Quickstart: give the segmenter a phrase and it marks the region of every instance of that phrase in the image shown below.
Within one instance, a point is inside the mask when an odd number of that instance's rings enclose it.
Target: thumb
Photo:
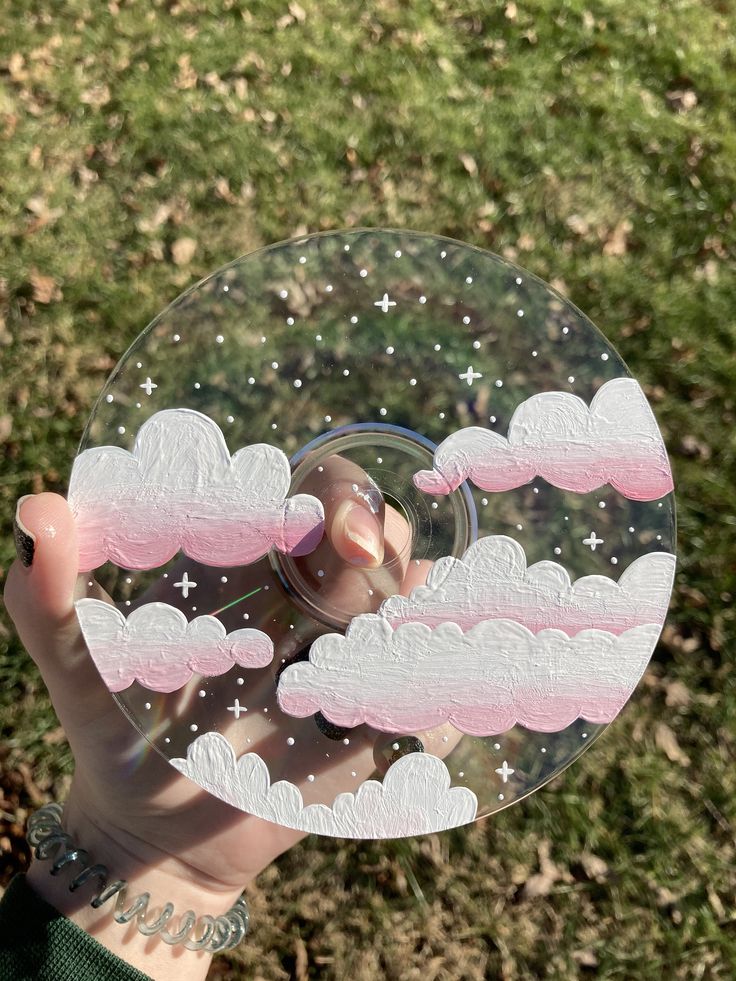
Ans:
[[[75,521],[64,498],[57,494],[43,493],[24,497],[18,501],[14,526],[19,559],[9,569],[4,596],[5,605],[28,652],[39,667],[54,700],[76,690],[78,696],[101,683],[82,638],[74,606],[75,599],[87,593],[85,580],[78,576],[78,555]]]

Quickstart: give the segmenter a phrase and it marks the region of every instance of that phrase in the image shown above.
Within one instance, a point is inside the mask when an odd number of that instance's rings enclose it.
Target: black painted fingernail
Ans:
[[[350,729],[336,725],[326,718],[319,710],[314,716],[315,723],[322,734],[328,738],[336,741],[344,739],[347,735]]]
[[[22,523],[20,516],[20,508],[23,502],[33,495],[25,495],[18,500],[13,525],[13,531],[17,555],[22,565],[27,568],[31,566],[33,561],[35,549],[35,537]]]

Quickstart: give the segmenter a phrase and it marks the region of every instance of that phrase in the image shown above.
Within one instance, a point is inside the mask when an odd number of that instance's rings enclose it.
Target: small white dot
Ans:
[[[466,284],[470,285],[473,281],[473,277],[471,276],[467,276],[465,280]]]
[[[439,414],[439,418],[442,420],[446,419],[445,418],[445,414],[444,412],[440,412]]]
[[[323,472],[324,468],[324,467],[320,465],[317,469],[319,473]]]
[[[309,774],[306,779],[310,782],[314,782],[315,781],[315,777],[313,774]]]
[[[180,341],[180,335],[178,334],[174,334],[172,339],[173,339],[174,342],[177,343]]]
[[[442,740],[445,744],[446,743],[449,741],[449,737],[446,735],[445,734],[442,738]]]
[[[572,384],[575,380],[575,377],[571,375],[572,376],[568,376],[568,383]]]
[[[322,578],[325,574],[324,570],[320,569],[317,573],[318,577]]]
[[[343,739],[343,744],[347,746],[348,745],[350,744],[350,739],[346,737],[346,738]]]
[[[517,528],[515,529],[520,531],[523,530],[523,526],[521,523],[517,523],[515,527]]]
[[[427,300],[426,296],[422,295],[419,298],[419,303],[422,304],[426,304]]]
[[[195,612],[197,611],[197,606],[195,605],[191,607],[192,611]]]
[[[521,285],[522,283],[522,278],[520,277],[516,277],[515,281],[517,285]]]
[[[433,510],[437,510],[439,506],[437,502],[432,502],[431,507]]]
[[[658,502],[658,508],[662,508],[663,506],[663,502]]]
[[[191,724],[189,728],[190,728],[190,731],[195,732],[199,731],[198,730],[198,725],[196,724]]]
[[[500,389],[503,385],[503,381],[501,379],[497,379],[495,382],[495,386]]]
[[[305,264],[307,260],[306,256],[303,256],[303,255],[299,257],[299,263],[301,264]]]
[[[229,285],[225,284],[223,287],[223,292],[229,292]]]
[[[345,244],[344,246],[344,250],[345,252],[349,252],[350,250],[350,246],[349,244]]]
[[[565,521],[569,521],[569,516],[565,515],[564,518]]]
[[[480,349],[481,345],[480,341],[476,340],[473,343],[473,348],[477,350]]]
[[[354,315],[350,317],[350,322],[353,324],[357,324],[359,319],[356,315]]]
[[[111,393],[106,396],[106,400],[108,403],[112,403],[114,399],[114,397]]]
[[[518,309],[517,312],[517,316],[518,318],[522,318],[524,315],[524,310],[522,309]]]
[[[170,737],[165,737],[164,741],[165,741],[166,744],[169,744],[170,742]]]
[[[493,424],[495,424],[497,420],[498,419],[494,416],[496,415],[493,415],[489,417],[489,421]]]
[[[442,252],[441,250],[440,256],[443,260],[447,255],[447,252],[443,250]]]
[[[387,415],[387,410],[384,406],[379,409],[379,413],[382,417]]]
[[[326,423],[330,423],[332,421],[332,417],[329,415],[325,415],[324,420]]]
[[[395,258],[399,258],[403,255],[402,254],[401,250],[396,250],[394,254]]]
[[[363,278],[367,277],[368,273],[367,269],[361,269],[359,275]]]
[[[215,339],[218,344],[222,344],[224,341],[224,336],[220,334],[218,334]]]
[[[130,600],[126,600],[125,602],[125,606],[128,607],[131,605],[131,601]]]
[[[316,336],[315,334],[315,340],[319,342],[322,341],[322,336],[321,334],[317,334]]]
[[[203,690],[199,690],[198,695],[199,693],[199,697],[206,697],[206,691],[202,689]]]
[[[194,384],[194,388],[197,390],[199,390],[201,388],[201,384],[199,382],[195,382]]]
[[[539,488],[535,487],[532,488],[534,494],[539,494]]]
[[[494,749],[496,750],[500,750],[501,746],[500,743],[494,743]]]
[[[569,332],[569,328],[567,327],[563,327],[562,330],[563,335],[567,335]]]
[[[353,493],[357,493],[359,489],[359,487],[357,483],[352,483],[351,488]]]
[[[251,375],[248,379],[248,383],[251,385],[255,384],[255,378],[252,376]]]
[[[271,365],[274,370],[279,368],[279,363],[276,361],[272,361]]]
[[[534,350],[530,353],[533,355],[531,356],[536,358],[538,356],[538,352],[535,350]]]
[[[293,317],[289,316],[286,321],[286,322],[288,326],[293,326],[295,321]]]
[[[400,746],[400,745],[398,742],[394,742],[392,745],[392,749],[395,751],[399,750]]]
[[[605,352],[601,354],[601,360],[605,362],[609,360],[609,354]]]
[[[228,577],[226,576],[222,576],[220,579],[221,583],[225,584],[226,583],[228,582]]]
[[[562,550],[561,549],[560,547],[555,547],[554,550],[554,554],[556,555],[560,555]]]
[[[123,426],[119,426],[117,430],[117,432],[121,435],[125,433],[126,431],[125,427]]]
[[[299,379],[295,379],[293,383],[293,386],[298,389],[302,387],[302,381]]]
[[[357,775],[356,771],[352,770],[351,772],[351,776],[354,777],[358,776]]]
[[[417,382],[416,378],[411,378],[409,382],[410,386],[414,387],[415,385],[416,387]]]
[[[266,343],[266,339],[267,340],[266,336],[261,336],[261,343]]]
[[[439,344],[435,344],[434,346],[434,350],[438,352],[439,351],[441,350],[441,345]]]
[[[288,297],[288,291],[285,289],[283,289],[279,291],[279,297],[283,299],[284,299]]]
[[[326,285],[325,290],[326,292],[330,293],[333,291],[333,287],[331,284],[327,284],[329,285]]]
[[[273,430],[277,430],[278,427],[276,423],[272,423],[271,425],[271,429]]]
[[[483,507],[488,506],[488,498],[484,497],[481,499],[481,503]]]
[[[231,424],[234,422],[234,418],[231,414],[226,417],[226,421]]]
[[[635,532],[635,528],[633,526],[629,526],[628,530],[630,534]]]
[[[656,537],[657,542],[662,540],[662,536],[663,535],[659,534]]]
[[[540,750],[541,753],[546,753],[547,751],[546,747],[541,747]]]
[[[248,619],[249,621],[249,615],[250,614],[247,613],[243,614],[243,619],[247,621]]]
[[[350,373],[349,369],[344,369],[343,372],[343,376],[347,377]]]
[[[288,737],[286,741],[288,746],[293,746],[295,743],[295,739],[292,737]]]
[[[587,739],[588,735],[586,732],[584,732],[581,734],[583,739]]]
[[[606,504],[604,501],[600,501],[598,504],[599,509],[604,509],[606,508]]]
[[[499,801],[503,801],[505,799],[503,793],[499,793],[498,795],[498,799]]]
[[[465,774],[464,771],[459,771],[458,775],[460,778],[464,778]]]
[[[612,565],[616,565],[618,562],[618,558],[616,557],[611,557],[610,561]]]
[[[139,410],[142,406],[140,402],[136,402],[136,408],[139,408]]]
[[[144,705],[144,707],[146,710],[150,710],[151,708],[152,707],[150,702],[146,702]]]
[[[470,324],[470,319],[471,319],[468,315],[464,315],[462,319],[463,324],[468,325]]]
[[[132,582],[132,578],[130,577],[126,577],[125,579],[125,583],[127,584],[131,584]]]
[[[392,346],[388,346],[386,349],[386,354],[391,355],[393,355],[396,349]]]

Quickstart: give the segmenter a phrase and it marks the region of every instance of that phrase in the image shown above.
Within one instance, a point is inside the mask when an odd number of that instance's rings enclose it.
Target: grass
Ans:
[[[703,0],[473,3],[469,0],[252,2],[6,2],[0,14],[0,123],[4,162],[0,182],[0,436],[2,440],[0,571],[13,561],[10,525],[18,494],[62,489],[92,401],[121,352],[153,315],[195,279],[246,250],[306,231],[357,225],[403,226],[451,235],[508,256],[561,289],[608,334],[650,396],[672,455],[678,492],[680,566],[669,625],[634,705],[575,767],[527,802],[467,830],[405,843],[305,843],[264,873],[251,894],[254,930],[245,950],[213,966],[212,977],[327,978],[731,978],[736,960],[735,748],[734,631],[736,490],[736,326],[734,322],[736,183],[735,65],[732,44],[733,4]],[[0,835],[4,881],[24,862],[20,824],[34,797],[61,793],[72,764],[40,680],[5,619],[0,622],[0,707],[5,831]],[[188,261],[182,238],[197,243]]]

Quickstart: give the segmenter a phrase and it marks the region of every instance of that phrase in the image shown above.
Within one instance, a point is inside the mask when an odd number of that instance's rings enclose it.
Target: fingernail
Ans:
[[[25,495],[18,500],[13,524],[14,537],[17,555],[22,565],[27,568],[32,565],[35,549],[35,537],[23,524],[20,515],[20,511],[22,503],[34,495]]]
[[[382,526],[377,517],[366,508],[351,501],[345,501],[343,507],[342,517],[343,527],[343,533],[347,543],[345,550],[345,558],[352,564],[358,566],[377,567],[382,563],[384,552]]]

